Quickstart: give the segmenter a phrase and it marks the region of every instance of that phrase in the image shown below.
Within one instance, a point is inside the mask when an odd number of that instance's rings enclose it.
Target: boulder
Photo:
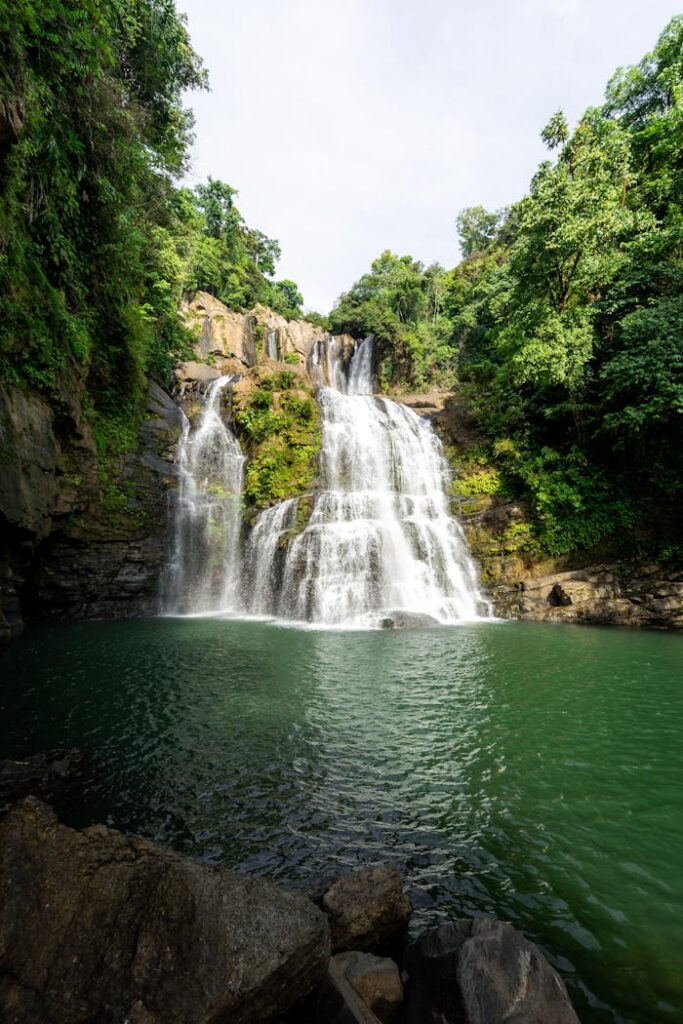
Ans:
[[[0,760],[0,814],[5,813],[13,803],[30,795],[36,796],[56,807],[62,807],[74,795],[80,791],[89,762],[88,756],[79,750],[58,750],[22,758]]]
[[[572,1006],[564,984],[538,948],[506,922],[482,918],[454,922],[428,931],[406,949],[404,964],[407,976],[405,1024],[578,1024],[578,1018]]]
[[[398,966],[392,959],[385,957],[378,957],[368,953],[353,951],[336,955],[333,959],[343,972],[345,978],[367,1006],[383,1024],[394,1024],[399,1020],[403,1002],[403,987]]]
[[[386,864],[379,864],[359,869],[339,878],[318,894],[319,904],[329,918],[333,952],[355,950],[376,952],[390,949],[402,935],[412,910],[411,905],[403,891],[399,872],[396,867]]]
[[[286,1011],[323,981],[329,957],[329,930],[323,914],[302,895],[283,891],[270,882],[203,866],[153,843],[97,825],[78,832],[58,823],[52,809],[31,796],[11,810],[0,824],[0,1000],[5,1024],[83,1024],[87,1022],[143,1024],[262,1024]]]
[[[387,613],[381,620],[380,624],[382,629],[408,628],[423,628],[439,625],[439,621],[434,617],[424,613],[413,612],[404,610],[395,610]]]

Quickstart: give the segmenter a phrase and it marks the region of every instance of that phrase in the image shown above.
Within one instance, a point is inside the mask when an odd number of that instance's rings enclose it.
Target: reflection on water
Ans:
[[[343,633],[292,630],[256,622],[183,619],[38,629],[0,654],[2,755],[73,744],[97,753],[98,770],[76,824],[100,820],[159,839],[206,859],[303,886],[331,869],[387,858],[402,866],[416,911],[416,927],[452,916],[492,913],[510,920],[539,942],[567,978],[583,1022],[674,1022],[683,1004],[683,981],[671,966],[683,923],[683,880],[678,869],[683,838],[682,637],[526,624],[479,624],[450,629]]]

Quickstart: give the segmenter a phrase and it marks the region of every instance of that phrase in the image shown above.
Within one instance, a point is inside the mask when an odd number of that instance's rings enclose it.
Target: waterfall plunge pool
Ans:
[[[683,925],[683,687],[683,636],[530,623],[477,623],[451,628],[356,632],[300,630],[254,621],[190,618],[31,628],[22,639],[0,651],[0,756],[15,756],[62,746],[80,747],[96,755],[96,770],[71,824],[99,822],[154,838],[208,861],[303,886],[332,871],[386,858],[401,866],[419,927],[451,917],[490,913],[509,920],[541,945],[565,978],[583,1024],[654,1024],[682,1020],[683,978],[677,964]]]

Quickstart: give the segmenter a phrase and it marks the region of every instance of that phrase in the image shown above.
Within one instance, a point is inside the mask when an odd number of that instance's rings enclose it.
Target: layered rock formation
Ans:
[[[239,372],[265,362],[288,362],[304,365],[316,342],[325,336],[325,330],[305,321],[290,321],[259,304],[249,313],[238,313],[229,309],[219,300],[205,292],[198,292],[183,306],[182,314],[187,326],[197,338],[195,345],[196,364],[180,364],[176,372],[178,379],[190,379],[198,363],[212,365],[222,374]]]

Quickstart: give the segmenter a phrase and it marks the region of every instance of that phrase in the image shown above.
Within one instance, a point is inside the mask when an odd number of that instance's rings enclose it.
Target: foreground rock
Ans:
[[[304,1013],[303,1018],[307,1024],[378,1024],[383,1024],[354,988],[346,976],[345,966],[339,957],[332,957],[329,963],[327,978],[317,994],[316,998]],[[297,1015],[296,1024],[300,1024],[300,1020]],[[293,1019],[290,1024],[295,1024]]]
[[[353,951],[336,955],[333,959],[353,989],[377,1018],[384,1024],[394,1024],[400,1017],[403,1001],[403,987],[398,967],[394,961],[385,957],[378,957],[371,954]]]
[[[579,1024],[561,978],[550,966],[540,950],[506,922],[481,918],[454,922],[426,932],[406,950],[404,966],[409,976],[405,1020],[409,1024]]]
[[[324,915],[303,896],[281,890],[271,883],[205,867],[136,837],[128,837],[100,825],[77,832],[58,823],[52,809],[31,797],[10,811],[0,826],[0,1002],[3,1024],[83,1024],[94,1021],[110,1024],[263,1024],[288,1009],[320,983],[326,972],[329,954],[329,933]]]
[[[377,952],[388,950],[399,940],[412,911],[411,905],[403,891],[400,874],[397,868],[391,865],[381,864],[357,870],[338,879],[318,893],[316,900],[329,919],[333,952],[353,950]]]
[[[86,754],[77,750],[58,750],[21,759],[7,759],[0,761],[0,815],[6,812],[11,804],[30,795],[36,796],[56,807],[62,808],[69,800],[80,792],[90,760]]]

